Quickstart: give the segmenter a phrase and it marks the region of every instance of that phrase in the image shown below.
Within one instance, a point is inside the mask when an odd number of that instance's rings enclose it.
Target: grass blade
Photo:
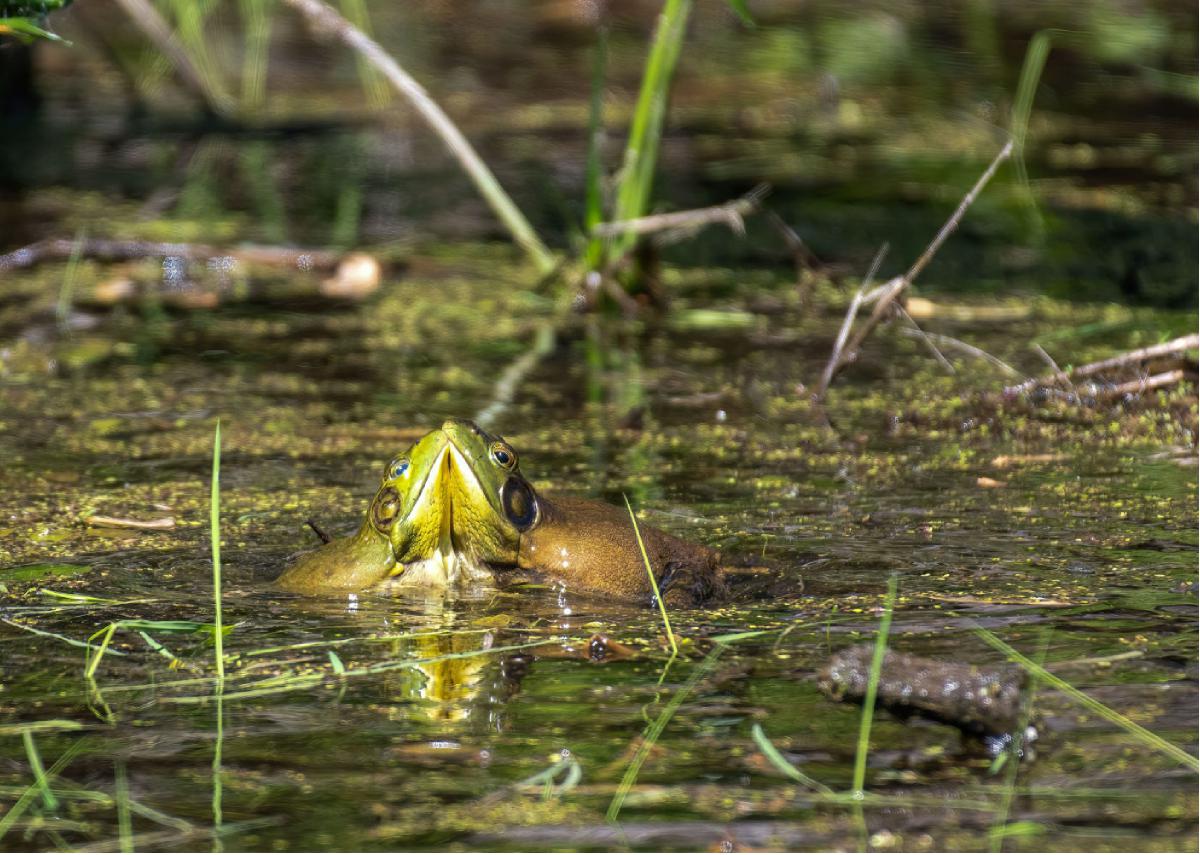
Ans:
[[[114,797],[118,822],[118,835],[121,851],[127,853],[134,852],[133,844],[132,829],[127,777],[125,763],[118,761],[116,765]]]
[[[782,755],[765,734],[760,724],[755,723],[752,728],[752,736],[756,744],[768,760],[784,775],[827,796],[836,797],[836,793],[829,787],[804,773]]]
[[[219,520],[219,483],[221,438],[220,419],[215,426],[210,495],[210,527],[214,598],[214,642],[217,677],[219,681],[224,680],[223,630]]]
[[[1160,752],[1194,771],[1200,772],[1200,759],[1192,755],[1123,715],[1099,702],[1017,651],[988,630],[978,626],[974,631],[980,639],[1018,664],[1040,681],[1067,695],[1095,714],[1124,730],[1143,744]]]
[[[617,221],[631,220],[644,215],[648,203],[666,108],[667,95],[684,36],[693,0],[667,0],[660,16],[644,74],[627,142],[617,193],[613,218]],[[618,255],[628,250],[636,239],[634,235],[626,234],[616,239],[615,246]]]
[[[355,51],[384,75],[395,89],[405,96],[456,159],[497,216],[512,234],[515,241],[530,257],[543,275],[551,274],[558,267],[555,257],[544,244],[524,215],[456,125],[417,81],[402,68],[380,45],[320,0],[283,0],[286,4],[298,11],[318,30],[336,38]]]
[[[27,787],[25,791],[0,819],[0,839],[2,839],[24,813],[39,791],[39,782],[35,781]],[[73,743],[58,759],[44,775],[47,784],[86,746],[86,740],[80,740]]]
[[[884,610],[876,635],[876,642],[871,664],[867,688],[864,698],[857,745],[853,777],[852,791],[861,796],[865,789],[865,774],[873,716],[882,664],[887,647],[887,642],[897,591],[897,578],[894,573],[889,579],[884,605]]]
[[[625,799],[636,782],[642,766],[671,718],[703,678],[715,667],[716,663],[726,648],[725,644],[717,644],[695,669],[689,679],[672,697],[658,717],[643,733],[642,742],[626,770],[610,804],[606,814],[606,822],[615,823]]]
[[[1010,121],[1012,138],[1014,145],[1014,164],[1023,200],[1027,207],[1037,232],[1042,232],[1043,223],[1029,181],[1024,158],[1024,150],[1033,100],[1051,48],[1050,31],[1043,30],[1034,34],[1029,43],[1018,84]]]
[[[77,231],[73,245],[65,267],[63,279],[55,309],[56,324],[60,332],[69,332],[69,319],[76,283],[78,266],[80,261],[87,234],[86,229],[82,228]]]
[[[21,734],[31,770],[34,774],[36,786],[40,792],[44,806],[50,812],[56,811],[58,807],[58,801],[51,790],[48,778],[44,768],[31,731],[27,729]]]
[[[657,604],[661,614],[673,655],[678,655],[678,646],[670,622],[665,603],[659,589],[640,531],[636,518],[627,496],[623,495],[637,541]]]

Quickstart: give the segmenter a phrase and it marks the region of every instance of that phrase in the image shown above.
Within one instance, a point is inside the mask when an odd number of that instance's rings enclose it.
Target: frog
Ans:
[[[364,591],[375,587],[459,590],[474,585],[502,585],[531,580],[571,592],[624,601],[654,603],[658,596],[668,606],[689,607],[720,601],[728,594],[720,552],[646,525],[635,526],[629,511],[595,499],[537,492],[522,472],[517,450],[503,438],[466,419],[448,419],[388,464],[379,488],[358,531],[299,557],[277,580],[278,588],[303,594]],[[653,570],[655,581],[652,585],[646,562]]]

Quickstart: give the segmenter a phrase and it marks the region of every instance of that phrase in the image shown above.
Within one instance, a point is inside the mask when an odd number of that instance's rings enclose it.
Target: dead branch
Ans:
[[[707,225],[717,223],[725,224],[736,234],[741,235],[745,232],[744,218],[757,211],[770,188],[768,184],[759,184],[743,197],[721,205],[683,211],[651,215],[633,219],[595,224],[591,233],[595,237],[616,237],[627,234],[640,235],[674,231],[690,234]]]
[[[990,363],[1012,377],[1021,377],[1021,373],[1007,363],[982,349],[956,338],[942,334],[912,329],[902,330],[904,334],[916,337],[920,335],[935,342],[943,348],[957,350],[968,355],[982,359]]]
[[[843,348],[866,292],[890,246],[885,242],[877,252],[861,285],[848,308],[827,364],[817,387],[814,398],[819,401],[823,396],[841,359]]]
[[[1113,386],[1096,389],[1096,397],[1110,398],[1121,397],[1127,395],[1137,395],[1144,392],[1173,385],[1184,380],[1187,374],[1183,369],[1173,369],[1173,370],[1142,378],[1137,379]]]
[[[813,395],[818,401],[822,399],[832,379],[846,365],[854,360],[864,340],[883,319],[894,303],[926,267],[944,242],[957,228],[966,212],[994,175],[1002,162],[1012,155],[1013,145],[1011,139],[996,156],[976,183],[964,197],[957,208],[923,252],[904,275],[894,278],[877,289],[878,296],[871,314],[861,326],[827,372],[830,380],[821,382]]]
[[[206,261],[219,258],[228,258],[247,264],[293,267],[300,270],[326,270],[335,268],[342,256],[338,253],[318,250],[271,246],[249,246],[226,248],[197,244],[87,238],[82,241],[61,238],[43,240],[0,256],[0,273],[32,267],[44,262],[67,260],[78,247],[79,257],[111,262],[125,261],[157,257],[176,257],[191,261]]]
[[[1115,369],[1145,362],[1157,358],[1180,353],[1200,347],[1200,335],[1194,334],[1175,339],[1161,344],[1134,350],[1106,359],[1076,367],[1065,374],[1068,379],[1090,377]],[[1060,371],[1055,374],[1027,380],[1021,383],[1008,387],[1004,390],[1005,394],[1012,395],[1023,393],[1038,387],[1049,386],[1061,381],[1064,373]]]
[[[915,337],[920,338],[937,361],[951,374],[957,373],[954,367],[937,346],[932,337],[925,332],[902,304],[896,303],[896,309],[912,326],[906,332],[915,333]]]

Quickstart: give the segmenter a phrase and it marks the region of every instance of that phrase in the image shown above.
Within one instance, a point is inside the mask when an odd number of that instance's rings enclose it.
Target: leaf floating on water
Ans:
[[[58,563],[41,563],[29,565],[19,566],[0,569],[0,582],[31,582],[45,579],[78,576],[89,572],[92,568],[87,565],[81,565]]]
[[[88,525],[93,527],[124,528],[142,530],[169,530],[175,528],[176,522],[174,517],[165,517],[145,521],[126,518],[112,517],[101,515],[92,515],[85,518],[84,522]]]

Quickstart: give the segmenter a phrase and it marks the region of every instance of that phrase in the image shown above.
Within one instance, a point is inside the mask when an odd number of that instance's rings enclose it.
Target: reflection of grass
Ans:
[[[641,742],[636,753],[628,765],[606,813],[606,820],[611,823],[615,823],[625,799],[636,782],[642,766],[660,737],[667,724],[685,700],[705,676],[712,671],[720,657],[727,647],[726,643],[717,643],[707,656],[697,666],[686,683],[677,690],[658,717],[642,734]]]
[[[50,783],[75,755],[83,749],[85,742],[81,740],[72,744],[49,769],[43,772],[35,771],[35,781],[28,786],[0,819],[0,840],[12,828],[33,802],[37,795],[48,791]],[[38,723],[32,723],[23,733],[27,735]],[[30,735],[27,747],[33,742]]]
[[[831,788],[804,773],[784,757],[765,734],[760,724],[756,722],[752,727],[752,736],[756,744],[768,760],[781,772],[788,777],[802,784],[827,796],[832,797],[836,795]]]
[[[1016,788],[1016,782],[1021,760],[1026,754],[1026,734],[1032,712],[1037,689],[1037,677],[1032,675],[1023,700],[1020,714],[1008,746],[996,759],[993,769],[1006,764],[1004,785],[996,815],[988,834],[990,848],[994,853],[1002,850],[1004,838],[1029,830],[1029,826],[1021,823],[1009,824],[1008,820]],[[1039,666],[1044,661],[1049,643],[1049,633],[1044,631],[1039,654]]]
[[[1195,771],[1200,771],[1200,760],[1177,746],[1089,696],[1020,653],[987,629],[978,628],[974,631],[985,642],[1018,664],[1039,680],[1066,694],[1095,714],[1124,730],[1141,743],[1170,757],[1177,762]]]

